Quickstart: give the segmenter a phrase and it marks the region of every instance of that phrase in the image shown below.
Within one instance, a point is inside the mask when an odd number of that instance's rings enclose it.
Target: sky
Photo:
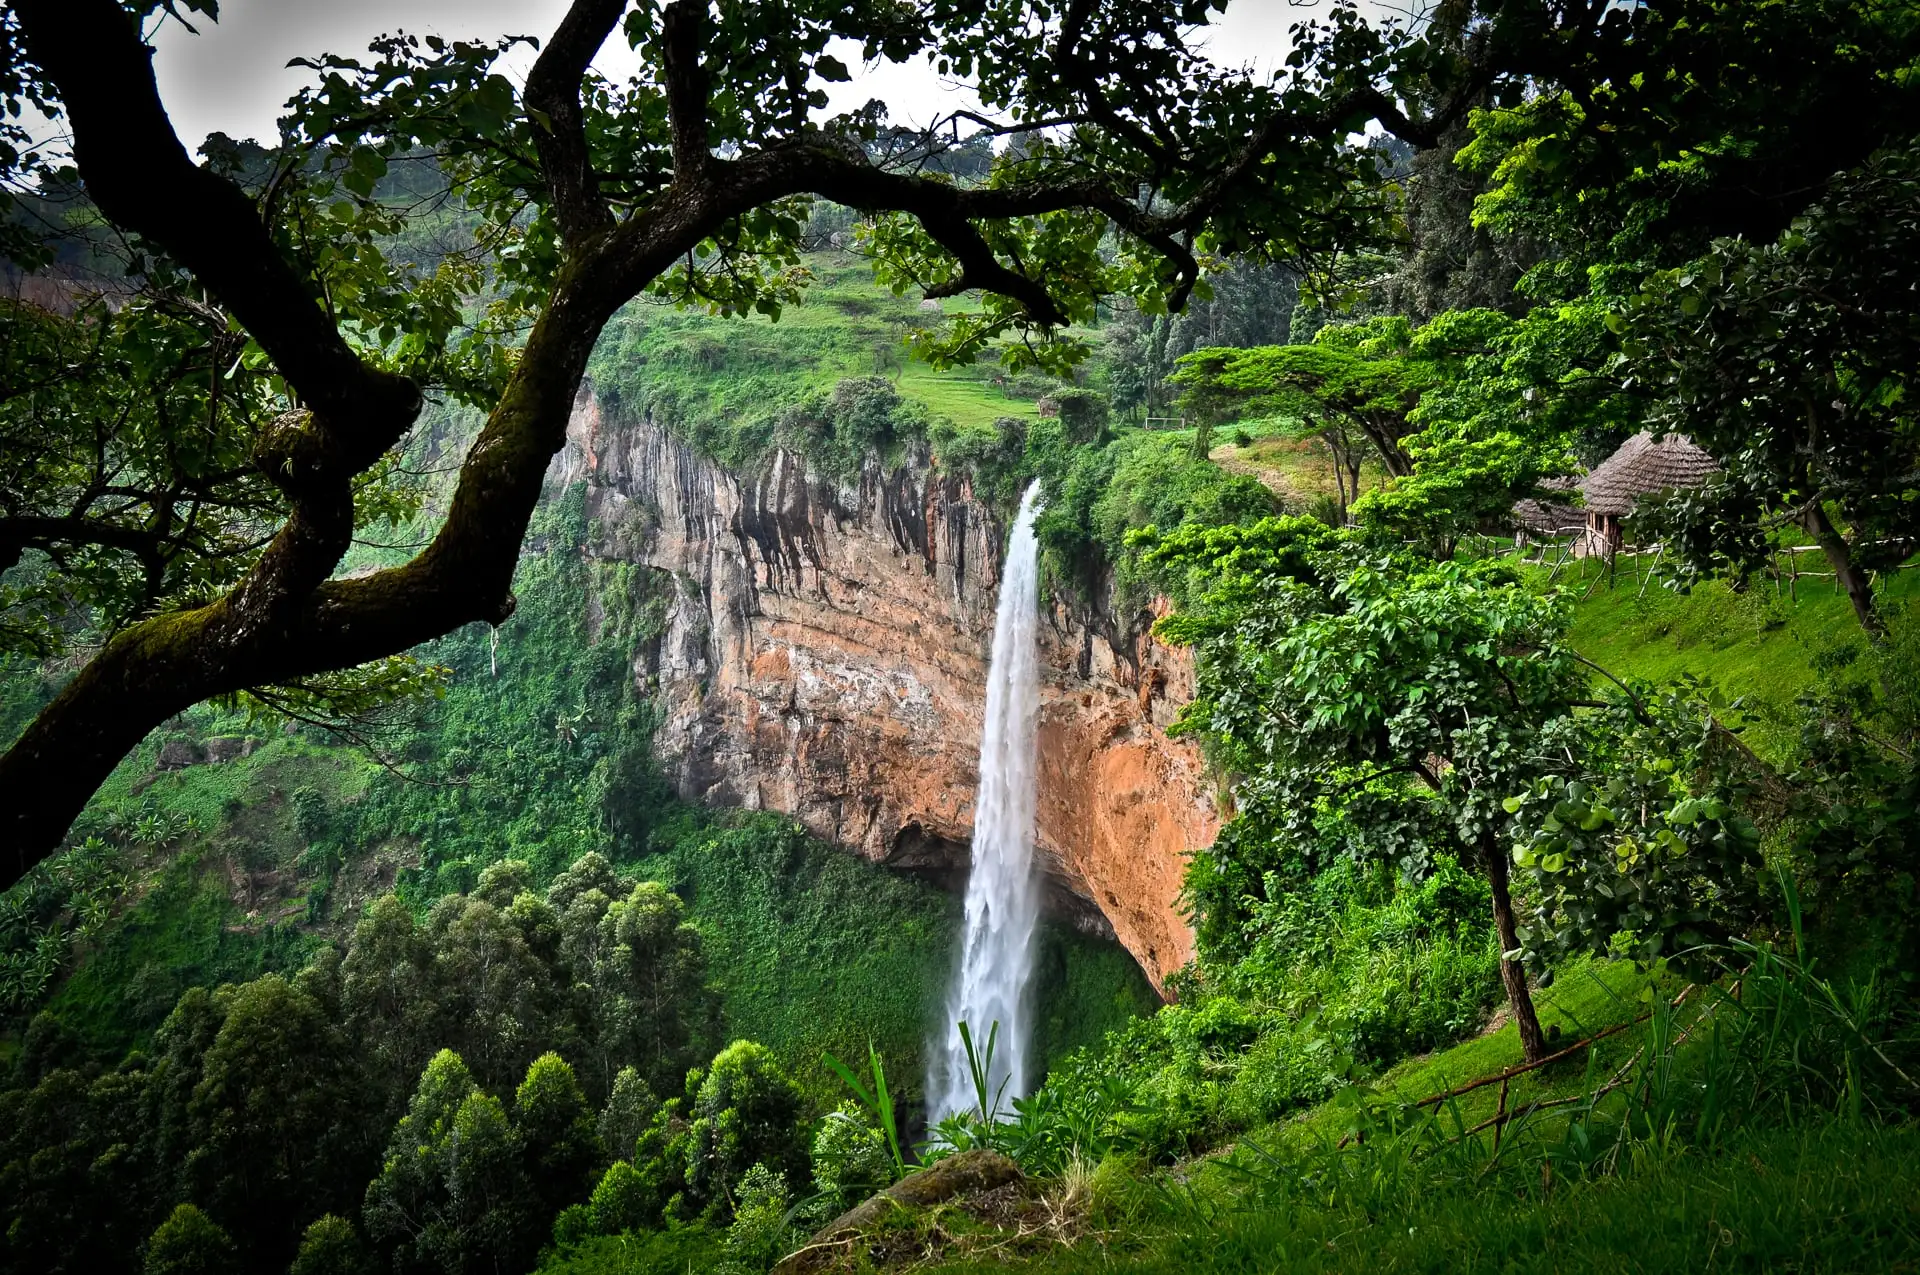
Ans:
[[[507,34],[547,35],[565,11],[568,0],[223,0],[217,24],[196,19],[197,36],[169,21],[157,32],[155,66],[162,99],[190,151],[212,130],[271,142],[281,106],[312,73],[284,65],[292,58],[326,52],[348,54],[363,50],[371,37],[397,29],[452,38],[498,37]],[[968,94],[940,80],[930,67],[886,64],[870,69],[856,68],[853,83],[829,86],[831,111],[849,110],[876,96],[888,103],[896,123],[924,125],[949,109],[973,104]],[[1234,0],[1204,41],[1216,61],[1271,72],[1285,55],[1287,29],[1315,6],[1294,0]],[[604,72],[623,79],[624,42],[615,34],[599,64]],[[511,69],[518,79],[532,59],[528,54]]]

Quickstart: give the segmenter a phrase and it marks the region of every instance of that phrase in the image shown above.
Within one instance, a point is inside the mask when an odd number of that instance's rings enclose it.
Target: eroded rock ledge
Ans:
[[[687,799],[783,812],[865,857],[956,884],[964,879],[976,781],[976,758],[1004,529],[962,481],[935,473],[923,454],[888,469],[871,460],[857,478],[839,482],[783,451],[750,474],[733,474],[648,421],[611,420],[584,387],[550,480],[562,485],[585,481],[594,534],[589,553],[650,568],[672,591],[659,636],[640,652],[634,674],[666,708],[658,738],[666,771]],[[1112,935],[1132,953],[1157,987],[1192,954],[1192,933],[1175,905],[1187,850],[1212,841],[1218,817],[1197,749],[1166,737],[1165,726],[1192,691],[1189,657],[1152,639],[1145,616],[1078,619],[1057,608],[1046,633],[1038,829],[1052,908],[1088,930]]]

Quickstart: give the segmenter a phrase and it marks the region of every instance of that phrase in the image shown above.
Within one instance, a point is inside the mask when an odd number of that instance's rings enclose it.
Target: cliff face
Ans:
[[[935,474],[920,456],[889,472],[872,461],[856,480],[835,481],[782,452],[754,474],[734,475],[649,423],[610,422],[588,390],[576,405],[567,446],[549,476],[557,485],[585,481],[596,534],[591,553],[652,568],[672,590],[658,639],[641,652],[634,674],[666,707],[658,740],[666,770],[684,796],[711,804],[777,810],[873,860],[960,884],[968,861],[981,717],[1004,530],[960,481]],[[1079,622],[1057,609],[1045,637],[1038,832],[1052,909],[1087,929],[1117,937],[1157,986],[1192,954],[1192,933],[1174,906],[1187,849],[1209,843],[1218,823],[1197,750],[1163,731],[1192,688],[1187,653],[1156,643],[1140,623]]]

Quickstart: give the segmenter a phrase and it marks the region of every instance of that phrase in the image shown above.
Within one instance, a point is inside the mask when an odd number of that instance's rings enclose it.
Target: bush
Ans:
[[[756,1163],[741,1177],[736,1194],[734,1220],[728,1230],[725,1245],[728,1261],[719,1270],[724,1274],[756,1275],[771,1266],[781,1253],[787,1233],[788,1192],[784,1176]]]
[[[812,1147],[812,1171],[814,1187],[821,1193],[821,1203],[815,1211],[824,1221],[886,1185],[892,1177],[893,1166],[883,1133],[870,1125],[858,1104],[849,1102],[827,1116],[816,1131]]]
[[[1196,1151],[1231,1132],[1252,1128],[1327,1097],[1356,1077],[1404,1056],[1462,1039],[1477,1030],[1500,993],[1497,943],[1485,919],[1487,884],[1442,856],[1421,883],[1408,882],[1385,870],[1366,871],[1344,862],[1259,906],[1245,928],[1246,953],[1236,960],[1205,963],[1187,974],[1180,1002],[1110,1035],[1102,1049],[1076,1054],[1048,1080],[1063,1104],[1091,1103],[1101,1091],[1121,1087],[1133,1100],[1112,1119],[1125,1134],[1116,1140],[1162,1157]]]

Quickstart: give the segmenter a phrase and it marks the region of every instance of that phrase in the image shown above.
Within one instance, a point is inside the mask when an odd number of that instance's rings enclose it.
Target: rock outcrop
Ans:
[[[713,804],[777,810],[873,860],[959,883],[967,865],[986,669],[1005,529],[960,479],[936,472],[922,454],[889,469],[872,460],[857,476],[838,480],[781,451],[751,473],[735,475],[648,421],[610,421],[585,388],[550,477],[558,485],[585,482],[593,530],[589,553],[651,568],[650,591],[666,599],[634,671],[665,707],[660,759],[683,796]],[[1077,618],[1057,607],[1046,637],[1038,839],[1053,909],[1087,929],[1112,935],[1132,953],[1157,987],[1192,954],[1192,933],[1175,905],[1187,850],[1210,842],[1218,823],[1199,753],[1164,730],[1193,685],[1188,654],[1154,641],[1142,616]]]
[[[851,1209],[817,1232],[807,1244],[775,1265],[773,1275],[801,1275],[847,1265],[858,1258],[862,1240],[868,1233],[894,1225],[911,1212],[959,1200],[976,1199],[1023,1184],[1026,1179],[1015,1162],[998,1152],[986,1149],[973,1149],[952,1154],[904,1178]],[[871,1269],[873,1254],[868,1253],[861,1269]]]

